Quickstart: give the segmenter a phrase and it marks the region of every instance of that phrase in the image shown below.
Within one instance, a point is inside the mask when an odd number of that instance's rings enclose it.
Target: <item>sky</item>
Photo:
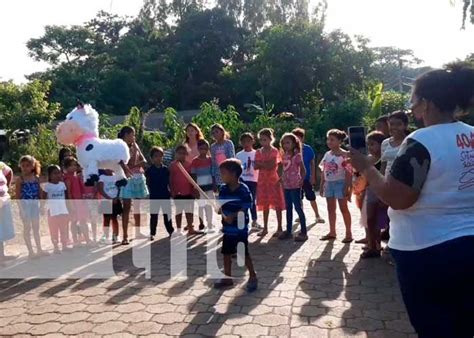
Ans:
[[[439,67],[458,58],[463,58],[474,51],[474,26],[470,25],[465,31],[461,31],[461,0],[455,0],[455,6],[451,5],[452,0],[328,0],[327,30],[339,29],[351,35],[362,35],[370,39],[372,46],[394,46],[405,49],[413,49],[416,56],[423,60],[425,65]],[[141,0],[0,0],[0,80],[12,80],[18,83],[26,82],[25,75],[46,69],[48,65],[33,61],[27,54],[26,42],[31,38],[41,36],[46,25],[75,25],[91,20],[100,9],[122,15],[136,16],[142,4]]]

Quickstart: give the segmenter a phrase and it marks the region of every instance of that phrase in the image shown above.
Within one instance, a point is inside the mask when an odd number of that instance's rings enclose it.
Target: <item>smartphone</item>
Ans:
[[[364,154],[367,154],[366,135],[366,129],[365,127],[357,126],[353,126],[348,128],[349,142],[350,146],[355,149]]]

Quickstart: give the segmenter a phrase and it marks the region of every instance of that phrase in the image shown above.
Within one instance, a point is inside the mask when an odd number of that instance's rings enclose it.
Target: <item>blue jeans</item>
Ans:
[[[256,200],[257,182],[247,181],[243,181],[243,183],[247,185],[251,193],[252,197],[252,204],[250,209],[252,220],[252,221],[256,221],[257,219]]]
[[[396,263],[398,279],[403,298],[411,323],[420,337],[474,337],[474,326],[472,322],[474,314],[474,236],[465,236],[420,250],[412,251],[402,251],[391,249],[391,253]]]
[[[293,217],[293,205],[300,219],[301,232],[303,235],[307,235],[306,221],[304,212],[302,206],[301,193],[301,189],[284,189],[284,193],[286,208],[287,230],[288,233],[292,233]]]

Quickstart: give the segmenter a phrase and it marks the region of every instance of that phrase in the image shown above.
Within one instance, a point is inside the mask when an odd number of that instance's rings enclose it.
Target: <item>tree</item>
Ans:
[[[463,0],[463,14],[462,25],[462,29],[465,29],[465,25],[467,20],[469,10],[470,8],[470,23],[473,24],[474,24],[474,0]]]
[[[19,129],[34,129],[40,124],[48,124],[53,121],[59,112],[60,108],[59,104],[55,103],[49,103],[47,99],[49,90],[51,83],[49,82],[32,81],[25,85],[17,85],[12,82],[0,82],[0,129],[6,129],[12,131]]]

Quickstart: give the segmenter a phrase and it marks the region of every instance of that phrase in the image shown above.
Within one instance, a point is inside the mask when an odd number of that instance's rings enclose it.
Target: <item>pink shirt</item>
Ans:
[[[288,154],[284,154],[282,159],[283,169],[283,174],[282,181],[284,189],[297,189],[301,188],[303,183],[303,179],[301,175],[301,167],[303,164],[303,159],[301,153],[292,156]]]
[[[75,174],[71,174],[67,173],[65,174],[64,175],[64,182],[68,187],[70,190],[69,192],[72,199],[78,200],[83,199],[84,190],[84,186],[83,181],[81,177]]]

